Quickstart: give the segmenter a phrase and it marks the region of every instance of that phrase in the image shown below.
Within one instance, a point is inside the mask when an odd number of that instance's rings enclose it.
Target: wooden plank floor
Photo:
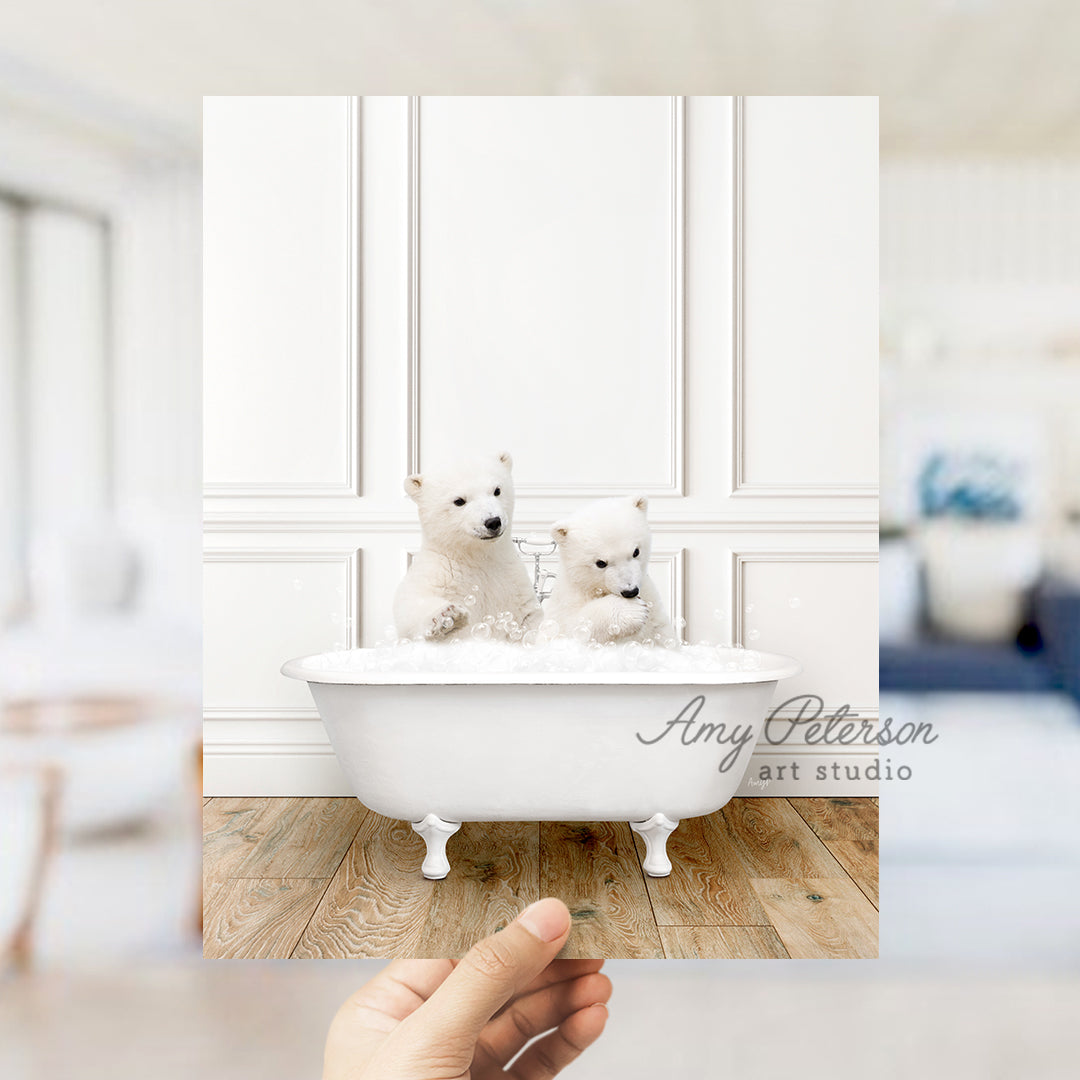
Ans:
[[[711,816],[683,821],[667,843],[674,870],[668,878],[650,878],[641,870],[645,843],[623,822],[466,823],[447,845],[452,872],[444,881],[430,882],[419,873],[425,845],[407,823],[376,816],[351,798],[211,798],[204,803],[204,955],[208,958],[456,957],[543,895],[559,896],[572,911],[573,929],[563,955],[573,957],[637,958],[872,958],[878,954],[878,805],[870,798],[738,798]]]

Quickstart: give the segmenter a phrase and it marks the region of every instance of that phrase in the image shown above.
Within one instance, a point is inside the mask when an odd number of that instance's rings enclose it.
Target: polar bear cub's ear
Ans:
[[[507,451],[503,451],[497,455],[498,461],[505,466],[508,470],[512,470],[513,464],[513,460],[511,454]]]
[[[566,523],[562,522],[557,522],[552,526],[551,533],[552,537],[556,544],[561,544],[566,540],[569,534],[569,529]]]
[[[648,507],[648,497],[644,494],[640,494],[636,495],[630,496],[630,500],[635,509],[646,512]]]
[[[422,476],[419,474],[411,474],[405,478],[403,486],[406,494],[411,498],[415,500],[417,499],[422,488]]]

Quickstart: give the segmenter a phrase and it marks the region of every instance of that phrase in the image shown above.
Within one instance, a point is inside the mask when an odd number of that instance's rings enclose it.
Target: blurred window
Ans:
[[[110,324],[110,229],[104,218],[72,208],[0,193],[0,626],[22,616],[28,609],[28,567],[35,544],[48,546],[72,527],[108,517],[113,503],[112,437],[113,419]]]

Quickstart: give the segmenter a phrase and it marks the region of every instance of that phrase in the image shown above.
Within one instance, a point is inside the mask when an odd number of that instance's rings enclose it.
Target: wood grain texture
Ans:
[[[326,880],[300,879],[237,879],[217,885],[208,897],[204,915],[203,957],[210,959],[284,959],[290,956],[327,886]]]
[[[615,958],[662,957],[708,958],[833,957],[873,955],[876,951],[877,860],[876,809],[871,800],[736,799],[716,815],[682,821],[667,843],[674,869],[668,879],[646,878],[640,866],[645,844],[623,823],[467,823],[448,843],[451,873],[441,882],[426,881],[420,871],[425,846],[408,823],[381,818],[350,799],[212,798],[204,805],[204,900],[207,956],[236,958],[307,957],[457,957],[542,895],[559,895],[570,907],[575,922],[564,955]]]
[[[833,840],[876,840],[878,836],[878,808],[869,798],[843,797],[828,798],[789,798],[789,802],[812,829],[819,838],[826,842]]]
[[[667,848],[672,864],[672,873],[666,878],[644,877],[656,923],[660,926],[763,926],[768,920],[754,892],[734,839],[724,827],[722,816],[718,813],[706,817],[684,819],[669,839]],[[643,838],[634,833],[639,860],[644,860],[646,848]]]
[[[333,877],[368,811],[355,798],[292,798],[283,801],[274,815],[262,811],[249,828],[258,836],[246,859],[233,876],[255,878],[326,878]]]
[[[853,880],[865,894],[875,908],[879,908],[879,848],[877,839],[868,840],[829,840],[827,846]]]
[[[659,930],[666,957],[670,959],[788,959],[788,953],[776,932],[771,926],[661,926]]]
[[[719,812],[727,834],[733,840],[751,878],[811,878],[845,876],[843,869],[825,846],[785,798],[735,798]]]
[[[540,894],[562,898],[572,915],[572,932],[560,956],[567,958],[663,958],[663,950],[629,824],[620,822],[567,823],[540,822]]]
[[[754,880],[753,885],[772,924],[792,959],[845,959],[876,958],[878,950],[878,913],[860,889],[848,877]]]
[[[420,872],[425,846],[407,822],[393,821],[372,813],[367,817],[293,954],[298,958],[393,957],[439,958],[460,956],[478,940],[504,926],[539,895],[538,826],[534,823],[467,823],[447,844],[452,871],[443,881],[427,881]]]
[[[270,804],[276,800],[263,799],[247,800],[246,805],[235,805],[233,800],[214,798],[203,808],[203,872],[204,894],[212,883],[227,880],[235,877],[257,843],[260,833],[256,823],[262,814],[271,813]]]

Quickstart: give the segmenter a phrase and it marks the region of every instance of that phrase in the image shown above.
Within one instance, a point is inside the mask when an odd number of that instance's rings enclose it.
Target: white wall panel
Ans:
[[[316,715],[307,685],[279,674],[282,663],[299,655],[350,647],[356,642],[358,589],[358,551],[325,551],[296,548],[288,552],[269,549],[207,552],[204,579],[204,708],[207,718],[278,718]]]
[[[357,118],[351,99],[326,97],[262,98],[210,98],[204,123],[204,474],[209,492],[239,495],[317,495],[353,493],[357,476],[355,245]]]
[[[739,495],[843,497],[877,493],[878,265],[877,191],[878,151],[876,98],[753,97],[746,100],[742,122],[742,262],[741,333],[736,355],[735,488]]]
[[[878,608],[877,553],[825,549],[821,550],[736,550],[733,559],[733,605],[736,640],[751,648],[785,653],[799,658],[804,672],[779,686],[774,705],[800,694],[818,694],[830,711],[844,704],[863,715],[877,713]]]
[[[351,107],[344,101],[209,103],[232,116],[208,124],[219,177],[252,172],[252,160],[272,163],[283,191],[250,206],[247,185],[229,179],[223,191],[243,225],[221,223],[254,246],[207,244],[208,271],[215,251],[274,287],[272,307],[222,306],[217,317],[241,345],[236,354],[275,384],[259,409],[249,404],[246,370],[224,353],[206,363],[231,365],[208,412],[208,523],[214,547],[208,568],[207,789],[219,794],[341,794],[345,790],[305,689],[276,675],[281,659],[333,646],[344,610],[337,590],[347,552],[362,548],[355,628],[369,647],[386,635],[394,590],[420,538],[415,507],[401,492],[404,473],[466,450],[510,449],[518,491],[514,535],[540,538],[579,501],[632,488],[650,491],[654,538],[651,574],[689,641],[709,640],[791,652],[807,667],[796,686],[871,711],[876,700],[876,114],[873,102],[838,99],[749,99],[742,114],[730,98],[365,99],[353,107],[361,151],[354,160],[340,132]],[[325,206],[294,265],[263,271],[279,211],[320,189]],[[359,328],[366,363],[357,364],[358,430],[350,435],[330,406],[347,404],[345,339]],[[316,115],[306,162],[281,161],[280,127],[305,128],[304,109]],[[363,440],[362,482],[347,502],[342,453],[354,436]],[[230,427],[247,439],[246,462],[223,471],[211,443],[228,444]],[[354,244],[356,304],[341,300],[350,243]],[[268,359],[256,365],[242,323],[263,318],[254,338]],[[350,184],[358,215],[349,223],[343,206]],[[324,549],[339,563],[309,563],[308,554]],[[803,794],[856,793],[845,783]],[[740,133],[747,137],[745,176],[739,166]],[[363,184],[349,169],[362,161]]]
[[[413,115],[414,231],[416,270],[414,429],[419,465],[472,449],[514,448],[522,494],[599,495],[637,487],[655,493],[676,493],[681,483],[681,429],[682,105],[677,98],[596,97],[592,98],[425,98]]]

